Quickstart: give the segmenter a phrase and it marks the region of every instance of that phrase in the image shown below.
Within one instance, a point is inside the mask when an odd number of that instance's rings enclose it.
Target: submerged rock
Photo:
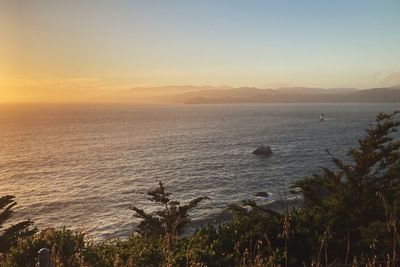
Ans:
[[[272,151],[270,147],[268,146],[261,146],[259,147],[252,152],[252,154],[257,155],[261,155],[268,156],[272,155]]]
[[[291,189],[290,188],[289,193],[294,194],[301,194],[302,190],[301,188],[295,187]]]
[[[269,194],[266,192],[258,192],[254,195],[257,197],[261,197],[265,198],[269,197]]]

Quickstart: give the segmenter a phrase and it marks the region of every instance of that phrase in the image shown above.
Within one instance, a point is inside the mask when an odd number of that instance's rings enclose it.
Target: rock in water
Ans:
[[[252,154],[256,155],[260,155],[269,156],[272,154],[272,151],[270,147],[268,146],[261,146],[259,147],[252,152]]]
[[[294,194],[301,194],[302,191],[301,188],[297,187],[295,187],[291,189],[290,188],[289,193]]]
[[[269,196],[270,195],[266,192],[258,192],[254,195],[257,197],[268,198]]]

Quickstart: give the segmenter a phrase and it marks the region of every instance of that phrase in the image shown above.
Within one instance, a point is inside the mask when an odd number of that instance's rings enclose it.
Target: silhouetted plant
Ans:
[[[159,183],[159,187],[153,190],[149,190],[147,194],[150,201],[162,207],[162,209],[152,213],[147,213],[143,210],[133,206],[130,208],[135,212],[135,216],[143,220],[138,224],[138,232],[145,236],[161,236],[165,238],[163,243],[164,249],[165,262],[167,266],[177,265],[174,261],[173,252],[174,249],[173,244],[177,242],[176,238],[182,233],[183,229],[190,221],[188,212],[195,207],[202,201],[209,198],[205,197],[199,197],[192,200],[188,204],[181,205],[179,201],[173,200],[169,197],[173,194],[166,192],[161,180]]]
[[[376,124],[366,130],[366,136],[358,142],[359,146],[348,151],[349,160],[345,161],[335,158],[331,159],[335,166],[335,170],[324,168],[323,173],[297,182],[295,186],[303,189],[305,207],[301,210],[303,219],[311,225],[316,225],[316,219],[320,226],[315,229],[321,236],[328,227],[332,236],[328,250],[332,258],[344,258],[347,253],[347,244],[350,243],[353,256],[367,251],[374,241],[374,248],[379,249],[379,253],[396,253],[387,249],[387,245],[393,237],[378,229],[384,229],[388,221],[387,211],[389,207],[397,207],[400,203],[400,141],[395,138],[400,122],[395,119],[397,112],[390,114],[381,113],[377,116]],[[396,213],[394,221],[398,223],[399,218]]]
[[[29,220],[23,221],[11,226],[7,227],[6,229],[2,229],[6,221],[12,217],[13,209],[16,204],[15,197],[10,195],[0,197],[0,253],[7,252],[11,246],[15,244],[19,238],[22,238],[30,236],[36,232],[36,229],[33,228],[33,222]]]
[[[159,182],[159,187],[153,190],[149,190],[147,194],[150,201],[162,207],[162,209],[152,213],[147,213],[143,210],[133,206],[131,208],[135,213],[135,217],[142,219],[138,226],[138,233],[145,235],[165,235],[169,234],[175,236],[180,235],[183,229],[190,221],[188,213],[191,209],[195,208],[200,202],[209,198],[205,197],[199,197],[192,200],[189,203],[182,205],[177,201],[170,198],[172,194],[168,192],[166,192],[162,182]]]
[[[49,228],[21,240],[10,250],[8,260],[8,266],[17,267],[34,267],[37,261],[37,252],[42,248],[48,248],[51,252],[51,258],[55,267],[78,267],[83,266],[83,255],[85,247],[84,234],[63,228],[62,230],[56,230]]]

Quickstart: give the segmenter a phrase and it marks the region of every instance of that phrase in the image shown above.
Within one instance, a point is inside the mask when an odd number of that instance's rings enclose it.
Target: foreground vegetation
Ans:
[[[87,242],[83,233],[66,230],[47,229],[36,233],[29,221],[7,229],[0,237],[4,266],[34,266],[39,248],[48,247],[52,252],[52,258],[55,266],[218,266],[398,266],[399,259],[400,238],[398,233],[400,194],[400,141],[394,137],[400,124],[394,114],[378,114],[376,124],[367,129],[364,138],[358,142],[358,147],[348,150],[349,160],[343,161],[333,157],[334,169],[324,168],[321,174],[305,178],[292,186],[301,187],[304,198],[302,206],[279,213],[258,206],[249,200],[240,205],[233,205],[229,207],[233,215],[229,222],[212,224],[197,230],[189,236],[182,236],[182,231],[189,221],[189,211],[208,198],[202,196],[182,205],[171,198],[171,193],[167,192],[161,182],[157,189],[148,192],[149,199],[161,208],[155,213],[148,213],[136,207],[131,208],[135,215],[141,219],[138,230],[125,240],[111,240],[98,243]],[[14,204],[12,197],[0,198],[0,225],[9,218]]]

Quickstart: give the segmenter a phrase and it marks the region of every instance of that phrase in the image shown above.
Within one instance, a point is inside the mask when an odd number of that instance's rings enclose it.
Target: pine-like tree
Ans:
[[[385,236],[380,232],[384,232],[391,216],[394,221],[395,229],[400,218],[399,214],[396,210],[400,203],[400,141],[397,133],[400,122],[394,118],[398,112],[390,114],[381,113],[377,116],[376,123],[366,130],[366,136],[358,141],[358,147],[349,149],[348,153],[349,159],[343,160],[333,157],[334,169],[324,168],[322,175],[316,175],[297,182],[296,186],[301,187],[304,195],[304,208],[301,214],[309,214],[305,217],[314,221],[323,228],[329,229],[338,247],[345,248],[349,244],[360,251],[352,250],[355,254],[368,249],[371,244],[379,241],[383,252],[393,238],[389,235]],[[333,254],[340,251],[333,246]]]
[[[135,217],[142,219],[138,226],[138,232],[145,236],[162,237],[164,241],[162,243],[163,246],[165,259],[164,260],[165,266],[173,266],[174,259],[173,258],[173,248],[176,240],[178,239],[184,228],[190,221],[188,212],[195,207],[202,201],[209,198],[205,197],[199,197],[192,200],[189,203],[182,205],[177,201],[170,198],[173,193],[166,192],[162,182],[159,182],[159,187],[153,190],[149,190],[147,194],[150,201],[162,207],[162,209],[151,213],[147,213],[143,210],[133,206],[129,209],[135,210]]]
[[[159,187],[153,190],[149,190],[147,194],[149,197],[148,199],[152,202],[163,207],[162,209],[152,213],[146,213],[145,211],[134,206],[130,207],[135,213],[135,217],[142,219],[138,227],[138,233],[145,235],[153,235],[162,236],[166,235],[177,236],[181,234],[183,229],[190,221],[188,213],[191,209],[195,208],[200,202],[209,198],[205,197],[199,197],[192,200],[189,203],[182,205],[177,201],[170,198],[171,194],[170,192],[166,192],[162,182],[159,182]]]

